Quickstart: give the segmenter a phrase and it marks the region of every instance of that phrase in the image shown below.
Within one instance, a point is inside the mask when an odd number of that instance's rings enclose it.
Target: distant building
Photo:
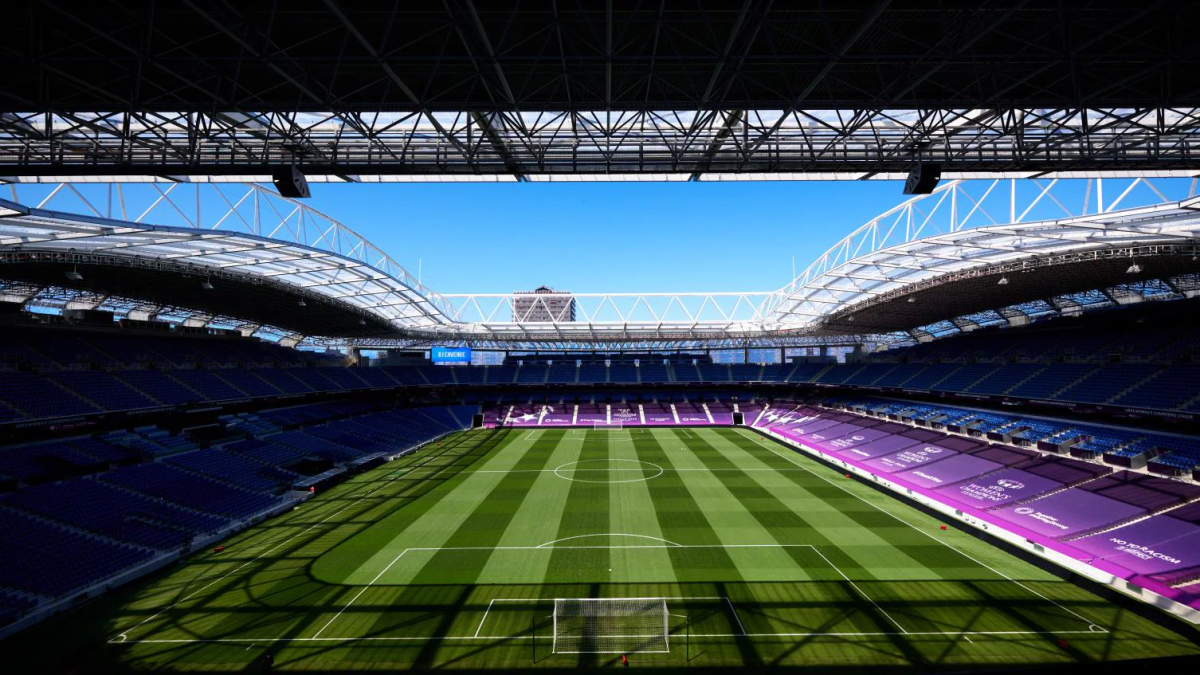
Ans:
[[[569,291],[557,291],[547,286],[540,286],[532,291],[518,291],[513,293],[512,304],[513,312],[512,321],[517,323],[532,322],[574,322],[576,318],[576,302]]]

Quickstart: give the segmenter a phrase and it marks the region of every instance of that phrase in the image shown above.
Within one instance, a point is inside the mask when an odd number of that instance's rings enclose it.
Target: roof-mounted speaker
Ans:
[[[903,194],[931,194],[936,187],[940,179],[942,170],[941,164],[921,162],[911,170],[904,185]]]
[[[311,196],[306,177],[294,166],[276,168],[273,174],[274,185],[281,196],[289,198],[307,198]]]

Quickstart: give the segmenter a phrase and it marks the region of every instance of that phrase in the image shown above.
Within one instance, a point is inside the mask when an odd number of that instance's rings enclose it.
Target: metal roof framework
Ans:
[[[267,182],[276,167],[295,165],[313,182],[461,182],[839,180],[901,180],[918,160],[941,163],[947,179],[1096,176],[1121,177],[1192,177],[1200,172],[1200,108],[1181,108],[943,109],[808,109],[589,111],[543,110],[529,112],[497,111],[485,117],[473,112],[384,111],[358,117],[331,111],[287,114],[274,112],[233,113],[122,111],[55,112],[17,111],[0,114],[0,179],[12,182],[108,181]]]
[[[1196,3],[1065,0],[997,0],[985,3],[867,0],[818,3],[612,0],[604,3],[567,3],[554,0],[450,0],[440,3],[378,3],[332,0],[155,3],[151,0],[11,0],[5,17],[27,37],[0,45],[6,86],[0,91],[0,175],[14,180],[57,181],[67,177],[258,182],[280,165],[297,165],[314,181],[861,179],[895,177],[920,160],[945,162],[948,178],[1065,176],[1073,170],[1118,175],[1200,169],[1196,132],[1200,114],[1200,51],[1190,29],[1200,21]]]

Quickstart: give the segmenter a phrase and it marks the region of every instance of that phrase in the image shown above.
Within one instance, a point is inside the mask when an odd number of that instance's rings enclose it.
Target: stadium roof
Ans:
[[[807,280],[800,279],[785,291],[789,296],[775,308],[770,317],[784,324],[814,326],[836,333],[896,331],[962,315],[1048,297],[1090,290],[1107,284],[1188,273],[1200,269],[1195,260],[1200,248],[1200,196],[1179,202],[1052,221],[976,228],[927,237],[867,253],[833,266]],[[1135,264],[1142,270],[1128,273]]]
[[[261,186],[110,185],[7,186],[10,199],[0,200],[0,296],[43,308],[109,308],[123,316],[164,319],[191,325],[222,325],[289,339],[345,339],[360,345],[470,344],[504,348],[789,346],[906,338],[942,321],[958,327],[1043,312],[1149,297],[1182,297],[1200,290],[1200,202],[1196,183],[1134,181],[1088,181],[1082,211],[1065,206],[1076,194],[1062,193],[1064,181],[947,182],[930,195],[912,198],[854,230],[781,290],[695,293],[574,293],[575,321],[514,322],[515,293],[439,294],[424,286],[387,255],[340,222]],[[560,294],[524,293],[537,304]],[[1021,306],[1041,302],[1035,312]]]
[[[299,204],[284,200],[262,186],[245,186],[213,224],[202,224],[198,198],[191,221],[166,191],[156,190],[158,198],[139,216],[124,219],[104,217],[75,187],[62,185],[41,202],[51,202],[61,193],[80,197],[73,205],[92,214],[69,213],[0,199],[0,275],[32,297],[50,287],[56,298],[73,290],[86,291],[92,302],[78,296],[65,300],[75,308],[104,306],[110,297],[129,299],[150,319],[169,308],[176,316],[187,307],[186,320],[206,323],[215,317],[236,317],[284,334],[342,337],[395,333],[402,329],[450,323],[442,311],[445,302],[423,286],[385,254],[341,224]],[[155,209],[174,209],[189,226],[151,224],[144,220],[157,214]],[[10,287],[4,294],[18,297],[20,291]],[[130,206],[121,192],[120,210]],[[70,280],[66,272],[77,273],[80,279]]]
[[[948,178],[1057,176],[1076,170],[1113,175],[1192,175],[1200,169],[1200,54],[1191,31],[1200,20],[1197,3],[1019,0],[967,3],[843,0],[839,2],[632,2],[580,3],[452,0],[441,3],[374,3],[334,0],[154,3],[147,0],[14,0],[4,5],[6,22],[23,33],[0,49],[6,80],[0,91],[0,177],[54,182],[68,176],[182,180],[261,181],[280,165],[296,165],[316,181],[867,179],[897,177],[920,159],[944,162]]]

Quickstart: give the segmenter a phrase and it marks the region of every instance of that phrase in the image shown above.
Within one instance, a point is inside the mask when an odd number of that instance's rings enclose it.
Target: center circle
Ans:
[[[664,473],[664,469],[659,465],[644,461],[623,459],[597,459],[566,463],[554,469],[555,476],[569,481],[589,483],[628,483],[645,481],[660,476]],[[612,478],[602,477],[602,472],[623,474],[630,474],[640,469],[641,475],[628,478]],[[573,474],[582,473],[584,477],[578,477],[574,475],[564,475],[563,471]],[[586,477],[590,473],[598,477],[592,478]],[[615,463],[616,467],[609,466]]]

